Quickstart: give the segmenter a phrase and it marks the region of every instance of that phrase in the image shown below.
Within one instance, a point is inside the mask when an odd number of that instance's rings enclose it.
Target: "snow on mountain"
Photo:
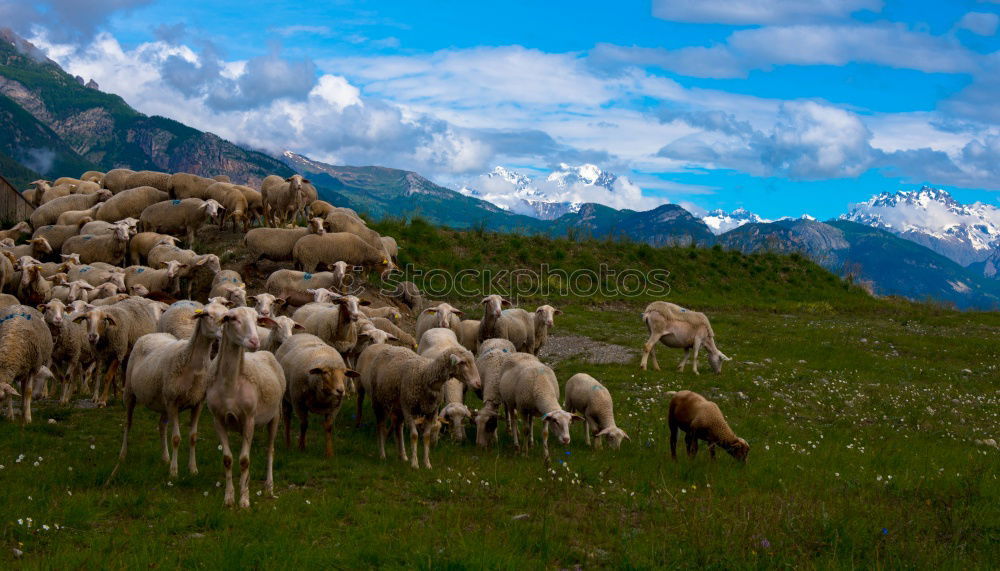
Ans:
[[[458,192],[485,200],[505,210],[546,220],[553,220],[567,213],[578,212],[582,204],[590,202],[602,204],[618,209],[648,210],[667,202],[666,199],[644,196],[640,188],[625,177],[619,177],[592,164],[572,165],[561,163],[558,169],[551,172],[543,178],[534,179],[527,175],[499,166],[467,183]]]
[[[714,234],[719,235],[748,223],[765,223],[771,221],[762,218],[756,214],[749,211],[744,208],[740,208],[728,213],[721,209],[712,210],[701,218],[709,227]]]
[[[851,210],[840,218],[887,230],[930,248],[964,266],[985,260],[1000,244],[1000,207],[980,202],[965,205],[957,201],[947,191],[924,186],[918,191],[902,191],[881,193],[862,203],[852,205]]]

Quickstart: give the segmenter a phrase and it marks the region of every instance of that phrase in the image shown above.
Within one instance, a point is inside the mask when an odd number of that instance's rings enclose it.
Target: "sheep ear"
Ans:
[[[450,355],[450,361],[452,365],[456,365],[460,363],[461,360],[458,355],[457,355],[453,353],[453,354]]]
[[[274,303],[280,306],[285,306],[288,304],[288,300],[286,298],[276,297]]]
[[[501,304],[502,307],[511,307],[513,306],[512,302],[506,299],[502,299]]]
[[[104,320],[108,322],[108,324],[112,325],[113,326],[117,326],[118,324],[117,320],[112,316],[110,315],[104,315]]]
[[[351,378],[356,378],[360,377],[360,373],[352,369],[346,369],[344,375]]]
[[[87,315],[88,314],[85,313],[75,316],[72,321],[76,323],[78,323],[82,321],[87,319]]]
[[[47,304],[43,303],[38,305],[37,304],[37,309],[41,312],[45,312],[47,308]]]
[[[277,322],[271,318],[267,317],[259,317],[257,320],[257,324],[266,327],[273,327],[277,326]]]
[[[628,441],[632,441],[631,440],[629,436],[626,432],[622,431],[623,438]]]
[[[366,300],[360,300],[359,303],[360,306],[368,306],[372,303],[370,301]]]
[[[563,311],[559,309],[555,309],[554,312],[555,315],[559,315],[563,314]]]
[[[302,331],[305,330],[305,327],[298,323],[295,323],[292,327],[293,331],[294,330]]]
[[[578,422],[586,420],[581,415],[574,413],[571,417],[571,421],[574,422]]]
[[[437,313],[437,310],[435,309],[428,309],[427,312],[432,315]]]
[[[303,183],[310,184],[311,182],[310,180],[306,179],[303,178],[302,181]]]
[[[388,333],[387,331],[387,338],[393,340],[399,340],[398,337],[391,333]]]
[[[452,313],[458,316],[463,316],[465,315],[463,311],[457,309],[453,309]]]

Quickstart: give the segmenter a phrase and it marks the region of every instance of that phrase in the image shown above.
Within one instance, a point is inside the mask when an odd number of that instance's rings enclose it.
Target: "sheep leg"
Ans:
[[[418,445],[418,431],[416,421],[416,419],[409,417],[404,417],[406,423],[409,427],[410,431],[411,457],[411,467],[415,469],[419,469],[418,450],[417,443]]]
[[[68,404],[73,392],[73,385],[80,376],[81,378],[81,366],[79,360],[74,360],[67,368],[66,374],[63,381],[63,392],[60,398],[60,404]]]
[[[523,444],[522,449],[523,455],[527,456],[530,448],[530,435],[531,425],[534,419],[530,416],[526,416],[522,419],[523,425],[523,429],[522,440]]]
[[[684,348],[684,355],[678,366],[678,372],[683,372],[685,366],[689,358],[690,348]]]
[[[332,436],[333,426],[336,415],[331,413],[325,416],[323,426],[326,440],[325,445],[325,456],[329,458],[333,456],[333,440]]]
[[[101,380],[103,376],[103,369],[102,365],[98,365],[95,370],[95,373],[93,377],[94,383],[94,390],[92,398],[92,402],[98,405],[101,385]]]
[[[520,428],[518,424],[518,420],[508,407],[505,411],[508,429],[512,436],[515,449],[519,451],[520,450],[519,433]]]
[[[108,479],[108,483],[115,476],[120,467],[123,463],[126,457],[128,446],[128,438],[133,420],[134,410],[136,402],[134,395],[126,394],[123,400],[126,408],[126,417],[122,444],[118,461],[111,474]]]
[[[276,416],[268,423],[268,445],[266,465],[265,493],[272,498],[276,497],[274,491],[273,466],[275,443],[279,427],[279,420]]]
[[[671,458],[676,461],[676,449],[678,433],[678,426],[671,420],[669,424],[670,432],[670,444]]]
[[[550,455],[548,446],[549,426],[549,422],[545,421],[542,421],[542,432],[541,439],[542,437],[543,459],[545,464],[548,465],[550,462]]]
[[[169,427],[169,420],[166,413],[162,413],[159,420],[158,427],[161,443],[161,457],[164,463],[170,463],[168,436],[167,432]]]
[[[379,447],[380,459],[384,460],[386,459],[385,446],[385,442],[388,431],[386,425],[385,420],[379,412],[378,408],[376,406],[376,425]]]
[[[308,427],[308,410],[300,408],[296,411],[300,421],[299,429],[298,447],[300,451],[304,451],[306,447],[306,435]]]
[[[203,401],[195,405],[191,412],[189,428],[189,443],[190,447],[189,456],[189,472],[193,475],[198,474],[196,458],[196,447],[198,432],[198,425],[203,405]]]
[[[357,386],[356,413],[355,414],[355,428],[360,428],[362,420],[363,403],[365,395],[365,391],[364,391],[359,383]]]
[[[709,456],[710,454],[710,459],[714,461],[715,460],[716,446],[713,442],[708,445]]]
[[[21,386],[21,392],[23,397],[22,406],[22,424],[26,425],[32,423],[31,406],[34,380],[32,375],[27,375],[22,379]]]
[[[656,358],[655,351],[655,347],[660,338],[660,335],[652,332],[643,347],[643,355],[641,360],[640,367],[643,370],[647,370],[647,362],[650,355],[652,356],[654,369],[658,371],[659,367]]]
[[[404,423],[403,419],[396,418],[394,417],[392,421],[393,423],[394,436],[396,441],[398,454],[400,459],[405,462],[409,461],[406,452],[406,448],[404,440]]]
[[[225,485],[224,506],[232,506],[234,503],[234,492],[232,472],[232,466],[233,460],[230,446],[228,433],[220,417],[213,415],[213,423],[223,449],[223,462],[225,474]]]
[[[430,447],[432,435],[431,425],[431,421],[425,421],[423,426],[422,435],[424,454],[424,467],[431,470],[432,466],[430,460]]]
[[[687,447],[688,456],[693,459],[696,455],[698,450],[698,446],[697,439],[693,431],[686,433],[685,440]]]
[[[591,434],[592,430],[596,435],[596,433],[595,427],[588,417],[585,428],[585,443],[589,446],[591,446]],[[595,436],[594,440],[597,440],[596,436]]]
[[[252,416],[248,415],[244,420],[242,431],[242,442],[239,460],[240,466],[240,498],[239,505],[242,509],[250,507],[249,492],[250,458],[250,450],[253,438],[254,428],[254,420]]]
[[[693,348],[692,363],[692,369],[695,375],[698,375],[698,354],[700,349],[701,343],[701,338],[696,338],[694,342]]]
[[[169,429],[171,433],[170,442],[171,448],[169,462],[169,474],[172,479],[178,477],[178,457],[181,438],[180,436],[179,413],[174,403],[169,403],[166,409]]]
[[[120,363],[120,359],[115,359],[109,366],[104,378],[104,385],[100,400],[97,403],[99,407],[103,407],[107,405],[110,387],[115,384],[116,379]]]

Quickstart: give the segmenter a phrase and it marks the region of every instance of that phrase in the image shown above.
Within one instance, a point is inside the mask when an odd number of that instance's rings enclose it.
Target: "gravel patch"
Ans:
[[[580,357],[587,363],[592,364],[629,363],[638,357],[638,351],[624,346],[599,342],[584,336],[555,336],[550,334],[546,343],[542,348],[539,357],[551,362],[557,362],[572,358]]]

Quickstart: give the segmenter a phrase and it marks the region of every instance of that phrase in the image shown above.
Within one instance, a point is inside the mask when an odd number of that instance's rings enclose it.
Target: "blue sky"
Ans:
[[[94,79],[144,112],[166,115],[248,145],[274,152],[290,149],[327,162],[404,167],[456,188],[499,164],[539,177],[560,163],[592,163],[630,179],[639,189],[589,197],[616,206],[646,208],[666,200],[699,209],[746,207],[768,218],[806,213],[829,218],[875,193],[927,184],[949,189],[961,200],[997,203],[1000,178],[1000,2],[992,1],[802,0],[662,0],[639,2],[316,2],[270,2],[131,0],[53,0],[29,5],[0,0],[0,16],[74,73]]]

